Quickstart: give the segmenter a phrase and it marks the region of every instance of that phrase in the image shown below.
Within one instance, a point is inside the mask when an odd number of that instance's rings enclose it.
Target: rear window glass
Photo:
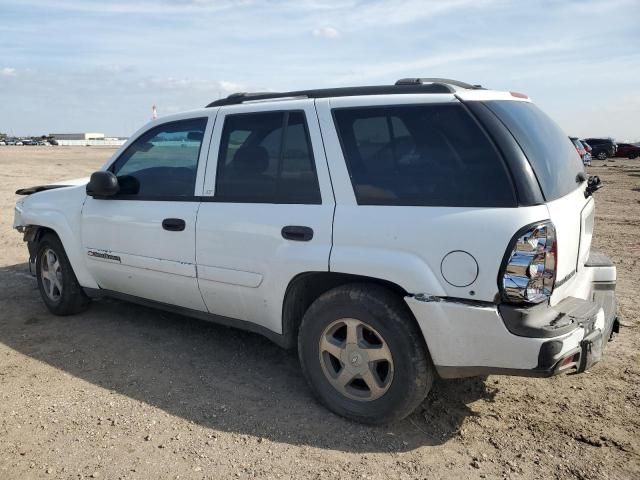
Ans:
[[[501,159],[488,138],[461,104],[432,104],[428,105],[394,106],[334,109],[334,116],[342,147],[358,204],[365,205],[449,206],[514,206],[515,202],[512,184]]]
[[[528,102],[508,101],[489,101],[485,104],[499,117],[514,137],[526,155],[535,173],[546,200],[553,200],[564,196],[577,188],[576,176],[585,169],[573,143],[557,124],[541,110],[533,104]]]

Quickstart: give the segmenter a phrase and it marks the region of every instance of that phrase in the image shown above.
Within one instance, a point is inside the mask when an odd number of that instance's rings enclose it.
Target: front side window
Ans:
[[[428,105],[388,106],[369,108],[347,108],[334,110],[334,117],[358,205],[451,206],[515,206],[515,199],[512,184],[501,159],[490,141],[463,106],[454,104],[432,104]]]
[[[193,197],[194,193],[198,162],[203,137],[208,118],[197,118],[166,123],[154,128],[145,133],[129,146],[110,169],[118,178],[120,186],[120,195],[149,198]]]
[[[298,111],[290,112],[266,112],[226,115],[218,158],[215,198],[226,202],[259,203],[320,204],[321,200],[313,155],[304,114]]]

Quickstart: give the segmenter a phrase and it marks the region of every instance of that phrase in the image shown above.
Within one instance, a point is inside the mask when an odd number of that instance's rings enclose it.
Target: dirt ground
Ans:
[[[91,147],[0,147],[0,479],[53,478],[155,479],[160,478],[368,478],[372,479],[493,478],[623,479],[640,478],[640,363],[639,359],[640,160],[595,161],[588,173],[600,175],[606,187],[597,193],[595,247],[606,250],[618,265],[618,301],[624,330],[607,348],[604,360],[587,373],[546,379],[494,377],[438,382],[420,409],[407,419],[391,426],[375,428],[354,424],[332,414],[315,402],[301,375],[295,353],[283,351],[260,336],[113,300],[96,301],[85,314],[63,318],[50,315],[40,300],[35,281],[28,273],[25,247],[12,225],[15,188],[89,175],[111,155],[114,150]]]

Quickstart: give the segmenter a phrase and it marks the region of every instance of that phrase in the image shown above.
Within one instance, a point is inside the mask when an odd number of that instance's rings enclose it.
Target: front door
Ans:
[[[108,168],[118,177],[120,191],[116,196],[101,199],[88,197],[82,211],[82,240],[88,267],[101,288],[191,309],[206,310],[197,285],[195,261],[195,243],[196,221],[199,204],[197,195],[201,182],[196,181],[203,176],[209,137],[212,126],[207,129],[208,116],[165,122],[141,134]]]
[[[216,121],[204,187],[204,197],[199,211],[196,239],[196,253],[199,285],[209,311],[219,315],[251,322],[281,333],[282,303],[289,281],[304,271],[328,271],[334,202],[313,100],[291,100],[267,105],[250,104],[221,107]]]

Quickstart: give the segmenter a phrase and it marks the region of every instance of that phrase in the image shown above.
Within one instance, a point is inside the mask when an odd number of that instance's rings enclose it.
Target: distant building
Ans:
[[[53,137],[58,140],[104,140],[106,136],[102,133],[91,133],[87,132],[85,133],[51,133],[49,136]]]
[[[126,142],[127,138],[111,137],[105,137],[105,134],[99,133],[86,132],[84,133],[67,133],[61,134],[51,133],[49,136],[54,138],[60,146],[121,146]]]

